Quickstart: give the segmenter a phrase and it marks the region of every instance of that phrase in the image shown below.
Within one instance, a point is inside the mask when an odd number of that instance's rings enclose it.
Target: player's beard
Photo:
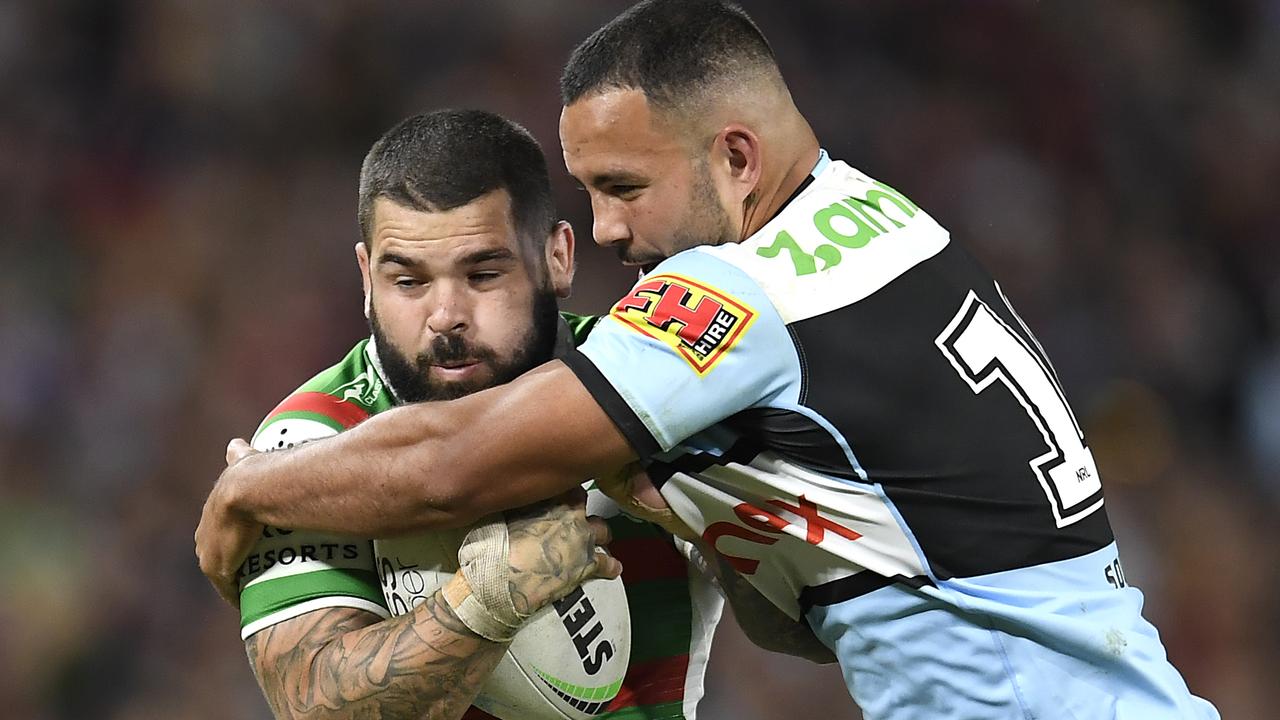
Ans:
[[[682,223],[671,232],[671,255],[690,248],[706,245],[718,245],[735,242],[738,238],[728,214],[720,204],[710,172],[709,165],[704,159],[696,162],[695,177]],[[668,256],[654,250],[640,250],[629,244],[617,247],[618,255],[624,263],[640,265],[646,273]]]
[[[442,335],[434,338],[429,349],[411,358],[389,340],[383,331],[372,303],[370,308],[369,323],[384,376],[397,398],[404,402],[413,402],[454,399],[510,381],[527,371],[551,359],[554,351],[559,318],[556,296],[551,289],[535,290],[531,316],[524,335],[509,358],[502,358],[491,348],[468,342],[458,335]],[[488,375],[474,380],[443,382],[432,380],[430,373],[430,365],[463,361],[479,362],[489,369]]]

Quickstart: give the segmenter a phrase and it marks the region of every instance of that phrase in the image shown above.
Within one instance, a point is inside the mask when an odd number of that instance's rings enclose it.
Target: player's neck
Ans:
[[[805,134],[790,152],[782,153],[785,159],[780,167],[780,171],[770,182],[766,179],[760,183],[760,196],[746,211],[740,240],[744,240],[752,236],[777,215],[802,185],[810,174],[818,161],[820,149],[818,141],[806,125]]]

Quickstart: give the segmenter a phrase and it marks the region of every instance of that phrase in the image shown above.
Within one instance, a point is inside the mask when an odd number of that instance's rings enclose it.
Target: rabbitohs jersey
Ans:
[[[1167,657],[1155,629],[1141,617],[1142,593],[1126,584],[1105,512],[1098,469],[1050,361],[994,281],[944,229],[903,194],[822,152],[812,175],[772,220],[744,242],[678,252],[644,276],[566,362],[629,440],[674,511],[774,603],[794,617],[804,617],[839,659],[848,687],[868,718],[1217,718],[1211,705],[1192,696]]]
[[[676,550],[670,537],[655,526],[620,515],[615,504],[596,490],[588,491],[588,511],[606,518],[613,538],[608,550],[626,566],[623,581],[632,615],[631,659],[620,692],[599,717],[622,720],[695,719],[696,706],[703,694],[703,679],[713,633],[723,607],[720,595]],[[405,613],[425,599],[416,559],[403,543],[334,536],[316,532],[266,528],[260,541],[241,568],[241,635],[245,639],[264,628],[320,608],[353,607],[384,618]],[[366,339],[358,343],[342,361],[314,377],[273,409],[254,435],[253,446],[261,451],[287,448],[307,441],[329,437],[397,404],[380,372],[374,343]],[[579,343],[599,318],[565,315]],[[472,707],[464,720],[490,717]]]

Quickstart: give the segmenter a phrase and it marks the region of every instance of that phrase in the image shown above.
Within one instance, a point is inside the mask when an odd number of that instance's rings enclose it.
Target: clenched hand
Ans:
[[[250,519],[240,516],[227,506],[225,499],[225,470],[204,504],[201,520],[195,534],[195,548],[201,570],[224,599],[234,606],[239,607],[238,569],[261,535],[264,526]],[[237,437],[227,445],[226,460],[228,469],[257,452],[245,441]]]
[[[618,560],[595,549],[608,543],[610,539],[608,527],[603,519],[585,514],[586,493],[576,488],[564,495],[505,513],[509,536],[509,579],[516,608],[526,616],[549,603],[562,598],[586,580],[594,577],[611,578],[619,575],[623,567]]]

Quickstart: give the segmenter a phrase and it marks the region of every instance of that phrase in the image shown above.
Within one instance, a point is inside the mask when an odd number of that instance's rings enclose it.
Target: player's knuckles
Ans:
[[[612,538],[610,529],[607,523],[601,518],[597,516],[588,517],[588,522],[595,544],[600,545],[605,545],[611,542]]]
[[[622,568],[621,562],[614,558],[604,553],[596,553],[595,560],[590,569],[589,577],[593,576],[608,579],[620,576]]]

